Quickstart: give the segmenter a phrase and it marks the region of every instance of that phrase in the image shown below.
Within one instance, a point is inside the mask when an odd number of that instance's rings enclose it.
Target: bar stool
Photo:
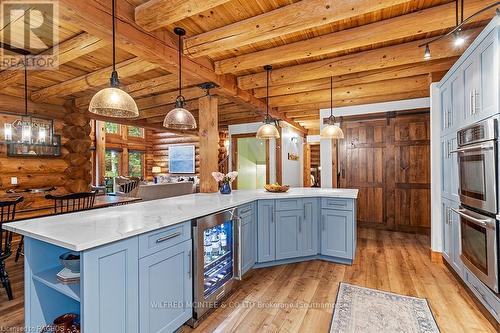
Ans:
[[[13,300],[13,295],[11,286],[8,274],[5,265],[5,260],[11,256],[12,252],[11,246],[12,240],[12,232],[3,229],[2,227],[3,223],[11,222],[15,219],[16,205],[23,201],[25,199],[22,197],[18,197],[16,198],[4,201],[0,201],[0,278],[5,289],[9,300]]]

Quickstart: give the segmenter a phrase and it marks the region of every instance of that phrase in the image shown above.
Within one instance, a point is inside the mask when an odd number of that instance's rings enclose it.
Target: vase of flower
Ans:
[[[229,183],[230,182],[223,182],[221,187],[220,188],[220,193],[223,194],[230,194],[231,192],[231,187]]]
[[[238,173],[234,171],[224,175],[223,173],[217,172],[212,172],[212,175],[217,182],[221,183],[220,189],[220,193],[223,194],[230,194],[232,190],[231,187],[231,182],[237,177]]]

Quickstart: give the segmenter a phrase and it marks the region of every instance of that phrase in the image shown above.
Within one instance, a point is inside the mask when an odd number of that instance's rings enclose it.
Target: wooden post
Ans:
[[[332,188],[336,188],[339,187],[338,184],[338,140],[331,140],[332,142]]]
[[[96,126],[95,130],[96,136],[95,140],[96,154],[96,165],[97,181],[97,185],[104,185],[105,171],[105,159],[106,139],[105,122],[103,121],[96,120]]]
[[[303,146],[303,162],[303,186],[306,187],[310,187],[314,184],[311,184],[311,148],[309,143],[305,142]]]
[[[199,151],[200,157],[200,192],[207,193],[216,192],[218,189],[218,184],[212,177],[211,173],[218,170],[218,157],[219,153],[218,144],[219,139],[218,124],[218,97],[207,95],[199,99],[199,127],[200,147]]]
[[[280,139],[275,139],[276,145],[276,182],[280,184],[282,184],[282,130],[281,126],[277,126],[280,135]]]
[[[69,166],[65,171],[66,178],[65,189],[70,193],[89,191],[92,180],[92,176],[91,151],[90,153],[91,143],[90,135],[91,129],[90,120],[86,114],[79,111],[75,106],[73,102],[68,102],[64,105],[68,113],[65,118],[65,125],[63,128],[63,134],[67,139],[64,146],[69,153],[64,157]]]

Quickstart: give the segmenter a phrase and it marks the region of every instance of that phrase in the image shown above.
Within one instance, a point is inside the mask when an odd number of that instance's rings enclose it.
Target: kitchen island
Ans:
[[[252,268],[313,259],[317,258],[347,264],[353,263],[356,245],[356,204],[358,190],[297,188],[285,193],[268,193],[262,190],[234,191],[231,195],[211,194],[195,194],[123,206],[35,219],[6,224],[4,228],[25,236],[25,325],[30,329],[46,325],[59,315],[70,312],[80,314],[83,332],[172,332],[193,316],[193,235],[191,231],[191,220],[235,207],[241,230],[239,243],[241,260],[240,274]],[[80,284],[62,284],[55,276],[61,268],[58,257],[69,250],[80,252]]]

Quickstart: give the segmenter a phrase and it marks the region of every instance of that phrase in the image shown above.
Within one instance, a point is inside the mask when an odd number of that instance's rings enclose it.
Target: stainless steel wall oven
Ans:
[[[460,130],[457,134],[458,146],[456,151],[458,164],[460,208],[454,211],[460,216],[460,257],[465,266],[479,279],[493,291],[499,294],[499,257],[498,253],[499,241],[499,223],[496,218],[498,211],[498,153],[497,149],[498,127],[498,117],[492,117]]]
[[[490,119],[480,122],[459,131],[457,135],[458,143],[457,153],[458,157],[459,179],[459,194],[461,203],[484,212],[493,214],[497,214],[497,138],[498,118],[490,118]]]

